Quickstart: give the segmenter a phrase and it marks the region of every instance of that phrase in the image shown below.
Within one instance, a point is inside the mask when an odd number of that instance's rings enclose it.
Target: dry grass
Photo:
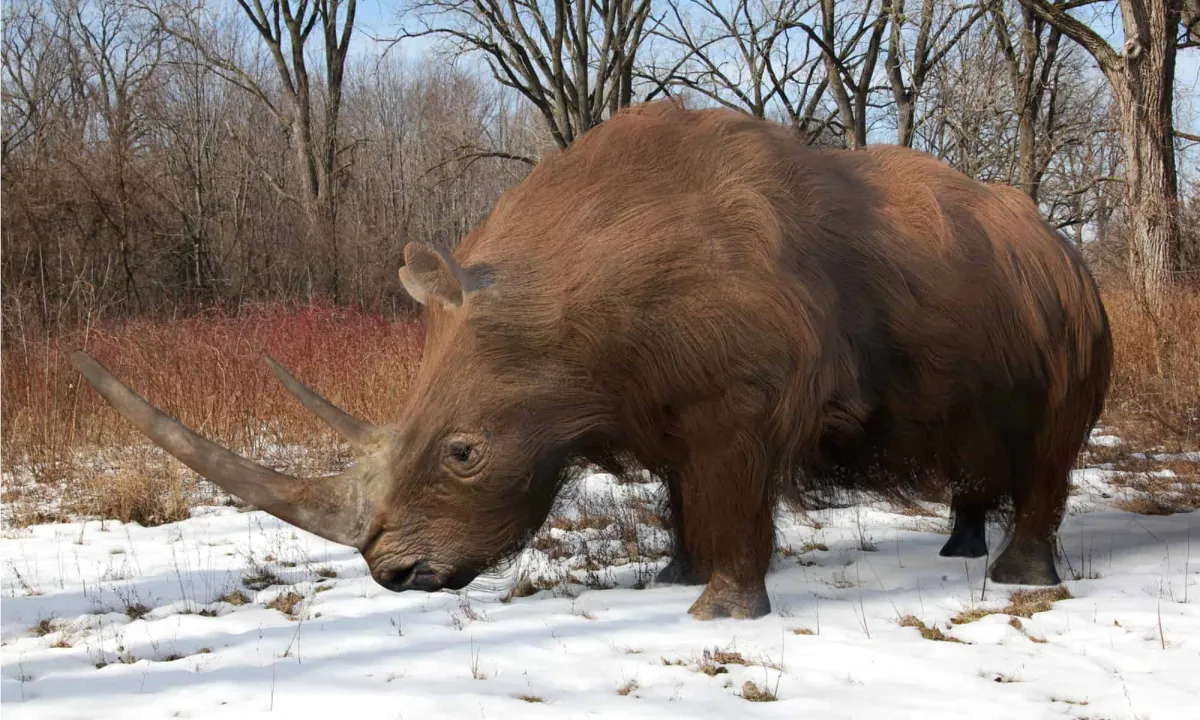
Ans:
[[[543,703],[546,701],[540,696],[528,694],[523,694],[516,697],[521,700],[528,703]]]
[[[1004,614],[1019,618],[1030,618],[1036,613],[1050,611],[1055,602],[1072,598],[1070,591],[1062,585],[1034,590],[1023,590],[1012,593],[1009,604],[1000,609],[974,608],[960,612],[950,620],[952,624],[966,624],[994,614]]]
[[[1148,515],[1166,515],[1200,509],[1200,463],[1177,460],[1162,460],[1127,458],[1113,465],[1126,471],[1110,479],[1111,484],[1128,490],[1130,495],[1114,503],[1115,507],[1131,512]]]
[[[252,572],[244,576],[242,580],[244,586],[252,590],[258,591],[274,585],[281,585],[285,584],[284,580],[271,570],[262,566],[258,566],[252,570]]]
[[[785,557],[793,558],[816,551],[827,552],[829,548],[824,543],[816,542],[806,542],[798,549],[791,545],[782,546],[777,548],[777,552]]]
[[[740,695],[743,699],[752,702],[773,702],[777,700],[776,693],[765,685],[759,685],[752,681],[748,680],[743,683]]]
[[[952,636],[947,635],[939,628],[935,626],[929,626],[913,615],[909,614],[902,617],[898,620],[898,624],[902,627],[912,627],[917,629],[922,637],[927,640],[936,641],[958,643],[964,642]]]
[[[1114,338],[1114,365],[1110,390],[1102,423],[1113,428],[1131,445],[1148,448],[1158,447],[1169,451],[1194,450],[1200,443],[1200,289],[1186,287],[1177,289],[1167,295],[1159,311],[1147,312],[1122,277],[1102,279],[1102,291]]]
[[[219,598],[219,601],[227,603],[236,606],[241,606],[249,603],[250,599],[245,593],[240,590],[234,590]]]
[[[1015,617],[1010,617],[1008,624],[1015,629],[1023,634],[1032,642],[1039,644],[1046,644],[1047,640],[1040,637],[1028,635],[1024,625],[1019,618],[1014,616]]]
[[[131,319],[107,322],[51,337],[4,337],[0,391],[3,433],[0,448],[7,468],[19,468],[24,482],[7,483],[5,501],[13,525],[83,516],[123,519],[151,525],[183,519],[191,506],[214,491],[149,444],[111,409],[69,364],[70,352],[83,347],[150,402],[214,440],[268,464],[300,472],[327,469],[349,461],[349,451],[317,419],[292,400],[259,357],[268,352],[322,394],[359,416],[379,422],[392,418],[418,367],[424,334],[419,323],[411,319],[394,320],[327,305],[278,304],[244,307],[236,316],[214,311],[176,320]],[[280,444],[303,446],[307,453],[278,457]]]
[[[198,485],[195,479],[174,468],[167,467],[156,473],[152,467],[154,458],[143,458],[144,462],[132,467],[123,467],[109,476],[87,475],[83,482],[83,502],[77,514],[87,515],[150,526],[180,521],[188,518],[196,497]]]
[[[630,680],[619,687],[616,692],[620,696],[627,696],[638,689],[639,685],[636,680]]]
[[[151,608],[140,602],[135,602],[126,605],[125,609],[125,613],[130,620],[138,620],[142,618],[150,612]]]
[[[296,607],[304,600],[304,596],[294,591],[290,591],[279,595],[269,602],[265,604],[266,608],[277,610],[286,615],[290,616],[294,616]]]

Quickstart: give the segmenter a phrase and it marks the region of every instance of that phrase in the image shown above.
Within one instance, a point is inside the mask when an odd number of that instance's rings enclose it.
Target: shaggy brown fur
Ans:
[[[399,424],[392,499],[381,511],[389,528],[365,553],[373,567],[392,558],[434,555],[432,566],[474,573],[520,546],[544,518],[570,464],[624,458],[666,477],[679,550],[661,579],[708,583],[691,612],[698,617],[756,617],[770,610],[763,582],[773,548],[773,510],[778,499],[800,506],[829,491],[863,491],[893,496],[950,488],[956,529],[942,554],[980,556],[985,512],[1012,506],[1010,542],[991,570],[996,582],[1057,584],[1052,547],[1067,497],[1069,468],[1101,409],[1113,357],[1107,319],[1094,283],[1075,249],[1045,224],[1033,202],[1017,191],[980,184],[921,152],[881,146],[853,152],[806,148],[789,129],[726,110],[690,111],[666,102],[636,106],[592,130],[510,190],[450,258],[420,245],[406,248],[405,285],[427,305],[428,349],[410,402]],[[474,453],[478,467],[452,482],[444,468]]]

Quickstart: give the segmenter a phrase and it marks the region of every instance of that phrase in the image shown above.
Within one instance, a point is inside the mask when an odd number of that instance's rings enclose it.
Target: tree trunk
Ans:
[[[1177,215],[1178,197],[1172,110],[1176,52],[1176,34],[1180,24],[1183,0],[1119,0],[1125,41],[1119,54],[1099,34],[1058,7],[1041,0],[1020,0],[1021,4],[1068,35],[1093,56],[1110,83],[1118,109],[1125,160],[1125,200],[1129,229],[1128,248],[1130,280],[1149,310],[1156,310],[1180,263],[1181,239]]]
[[[1174,271],[1178,270],[1180,236],[1176,215],[1177,193],[1172,123],[1169,110],[1170,104],[1160,98],[1155,103],[1148,93],[1142,94],[1142,103],[1130,96],[1136,90],[1124,86],[1117,93],[1125,156],[1125,192],[1130,234],[1128,246],[1129,272],[1134,286],[1152,305],[1172,281]]]
[[[1178,5],[1170,9],[1171,3],[1152,2],[1135,9],[1127,6],[1141,3],[1122,2],[1127,36],[1120,71],[1107,73],[1112,84],[1118,107],[1125,161],[1125,197],[1129,222],[1129,273],[1134,286],[1151,305],[1155,305],[1178,269],[1181,239],[1177,215],[1178,194],[1172,110],[1176,49],[1173,30],[1179,25]],[[1162,35],[1156,37],[1152,32],[1139,37],[1138,24],[1159,29]]]

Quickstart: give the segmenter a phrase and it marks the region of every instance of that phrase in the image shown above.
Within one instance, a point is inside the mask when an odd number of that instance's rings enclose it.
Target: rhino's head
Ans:
[[[355,547],[363,554],[376,581],[392,591],[459,589],[503,558],[519,550],[548,515],[567,461],[584,450],[592,430],[578,385],[560,363],[552,366],[482,329],[489,321],[492,276],[486,265],[461,267],[450,255],[424,245],[409,244],[400,276],[407,291],[425,307],[428,334],[424,358],[399,421],[379,428],[352,417],[304,386],[270,358],[266,360],[289,391],[350,443],[357,455],[356,464],[338,475],[318,478],[296,478],[267,469],[207,440],[149,405],[87,354],[77,351],[72,363],[112,406],[156,443],[198,473],[243,500],[283,520],[331,541]]]

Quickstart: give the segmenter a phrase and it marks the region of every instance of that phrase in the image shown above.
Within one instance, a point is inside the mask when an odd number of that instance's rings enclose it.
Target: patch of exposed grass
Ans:
[[[244,576],[242,580],[244,586],[252,590],[259,591],[274,585],[282,585],[286,583],[278,575],[268,568],[260,566],[256,568],[250,573]]]
[[[540,696],[529,694],[523,694],[516,697],[519,699],[528,703],[543,703],[546,701]]]
[[[1070,591],[1063,585],[1033,590],[1023,590],[1014,592],[1010,597],[1008,605],[997,609],[974,608],[960,612],[951,619],[951,623],[957,625],[971,623],[989,615],[1000,614],[1007,614],[1015,617],[1030,618],[1036,613],[1049,611],[1055,602],[1072,598]]]
[[[147,455],[123,466],[114,474],[88,474],[84,476],[80,507],[75,508],[80,515],[114,519],[128,523],[137,523],[148,527],[185,520],[190,517],[190,509],[198,500],[196,482],[179,469],[166,467],[166,462],[161,455]]]
[[[43,618],[36,624],[30,628],[30,632],[39,637],[42,637],[56,631],[55,630],[55,621],[50,618]]]
[[[961,611],[951,619],[951,624],[965,624],[976,621],[992,614],[1002,614],[1003,611],[998,609],[976,608],[972,608],[967,610]]]
[[[1138,514],[1149,515],[1168,515],[1200,509],[1200,464],[1183,460],[1156,460],[1152,458],[1137,461],[1137,468],[1109,479],[1112,485],[1128,490],[1132,494],[1113,504],[1119,509]]]
[[[952,636],[947,635],[939,628],[935,626],[929,626],[915,616],[910,614],[904,616],[899,619],[898,624],[902,627],[912,627],[917,629],[922,637],[927,640],[934,641],[958,643],[964,642]]]
[[[1124,511],[1142,515],[1159,516],[1170,515],[1182,512],[1187,512],[1191,508],[1183,508],[1173,503],[1169,503],[1158,497],[1148,496],[1142,496],[1123,500],[1113,503],[1115,508]]]
[[[129,618],[131,620],[139,620],[149,613],[152,609],[139,602],[137,603],[131,603],[126,606],[125,613]]]
[[[239,606],[250,603],[250,599],[245,593],[239,589],[236,589],[220,597],[218,600],[232,605]]]
[[[811,636],[815,635],[814,631],[809,628],[805,627],[792,627],[792,633],[796,635],[807,636]]]
[[[304,596],[294,591],[290,591],[279,595],[269,602],[265,604],[266,608],[277,610],[289,616],[294,616],[296,606],[304,600]]]
[[[717,648],[708,649],[706,648],[695,662],[697,671],[710,676],[728,673],[726,665],[759,666],[782,670],[779,665],[769,660],[756,660],[746,658],[739,652]],[[675,665],[683,665],[687,662],[682,660],[669,662],[664,659],[664,664]]]
[[[616,692],[620,696],[628,696],[639,688],[639,685],[636,680],[630,680],[619,687]]]
[[[1043,644],[1047,643],[1047,639],[1029,635],[1026,631],[1024,625],[1018,617],[1014,616],[1009,619],[1008,624],[1015,629],[1023,634],[1032,642],[1039,644]]]
[[[717,663],[706,657],[697,662],[696,671],[711,677],[720,674],[724,674],[728,673],[728,669],[722,665]]]
[[[915,517],[938,518],[939,514],[923,506],[916,502],[911,501],[899,503],[894,507],[893,511],[897,514],[909,517]]]
[[[576,532],[589,529],[603,530],[616,523],[615,519],[607,513],[585,511],[580,512],[577,517],[570,518],[559,516],[552,516],[545,525],[549,528]]]
[[[748,680],[743,683],[740,696],[744,699],[751,702],[773,702],[778,699],[774,691],[767,687],[765,684],[761,686],[752,681]]]

